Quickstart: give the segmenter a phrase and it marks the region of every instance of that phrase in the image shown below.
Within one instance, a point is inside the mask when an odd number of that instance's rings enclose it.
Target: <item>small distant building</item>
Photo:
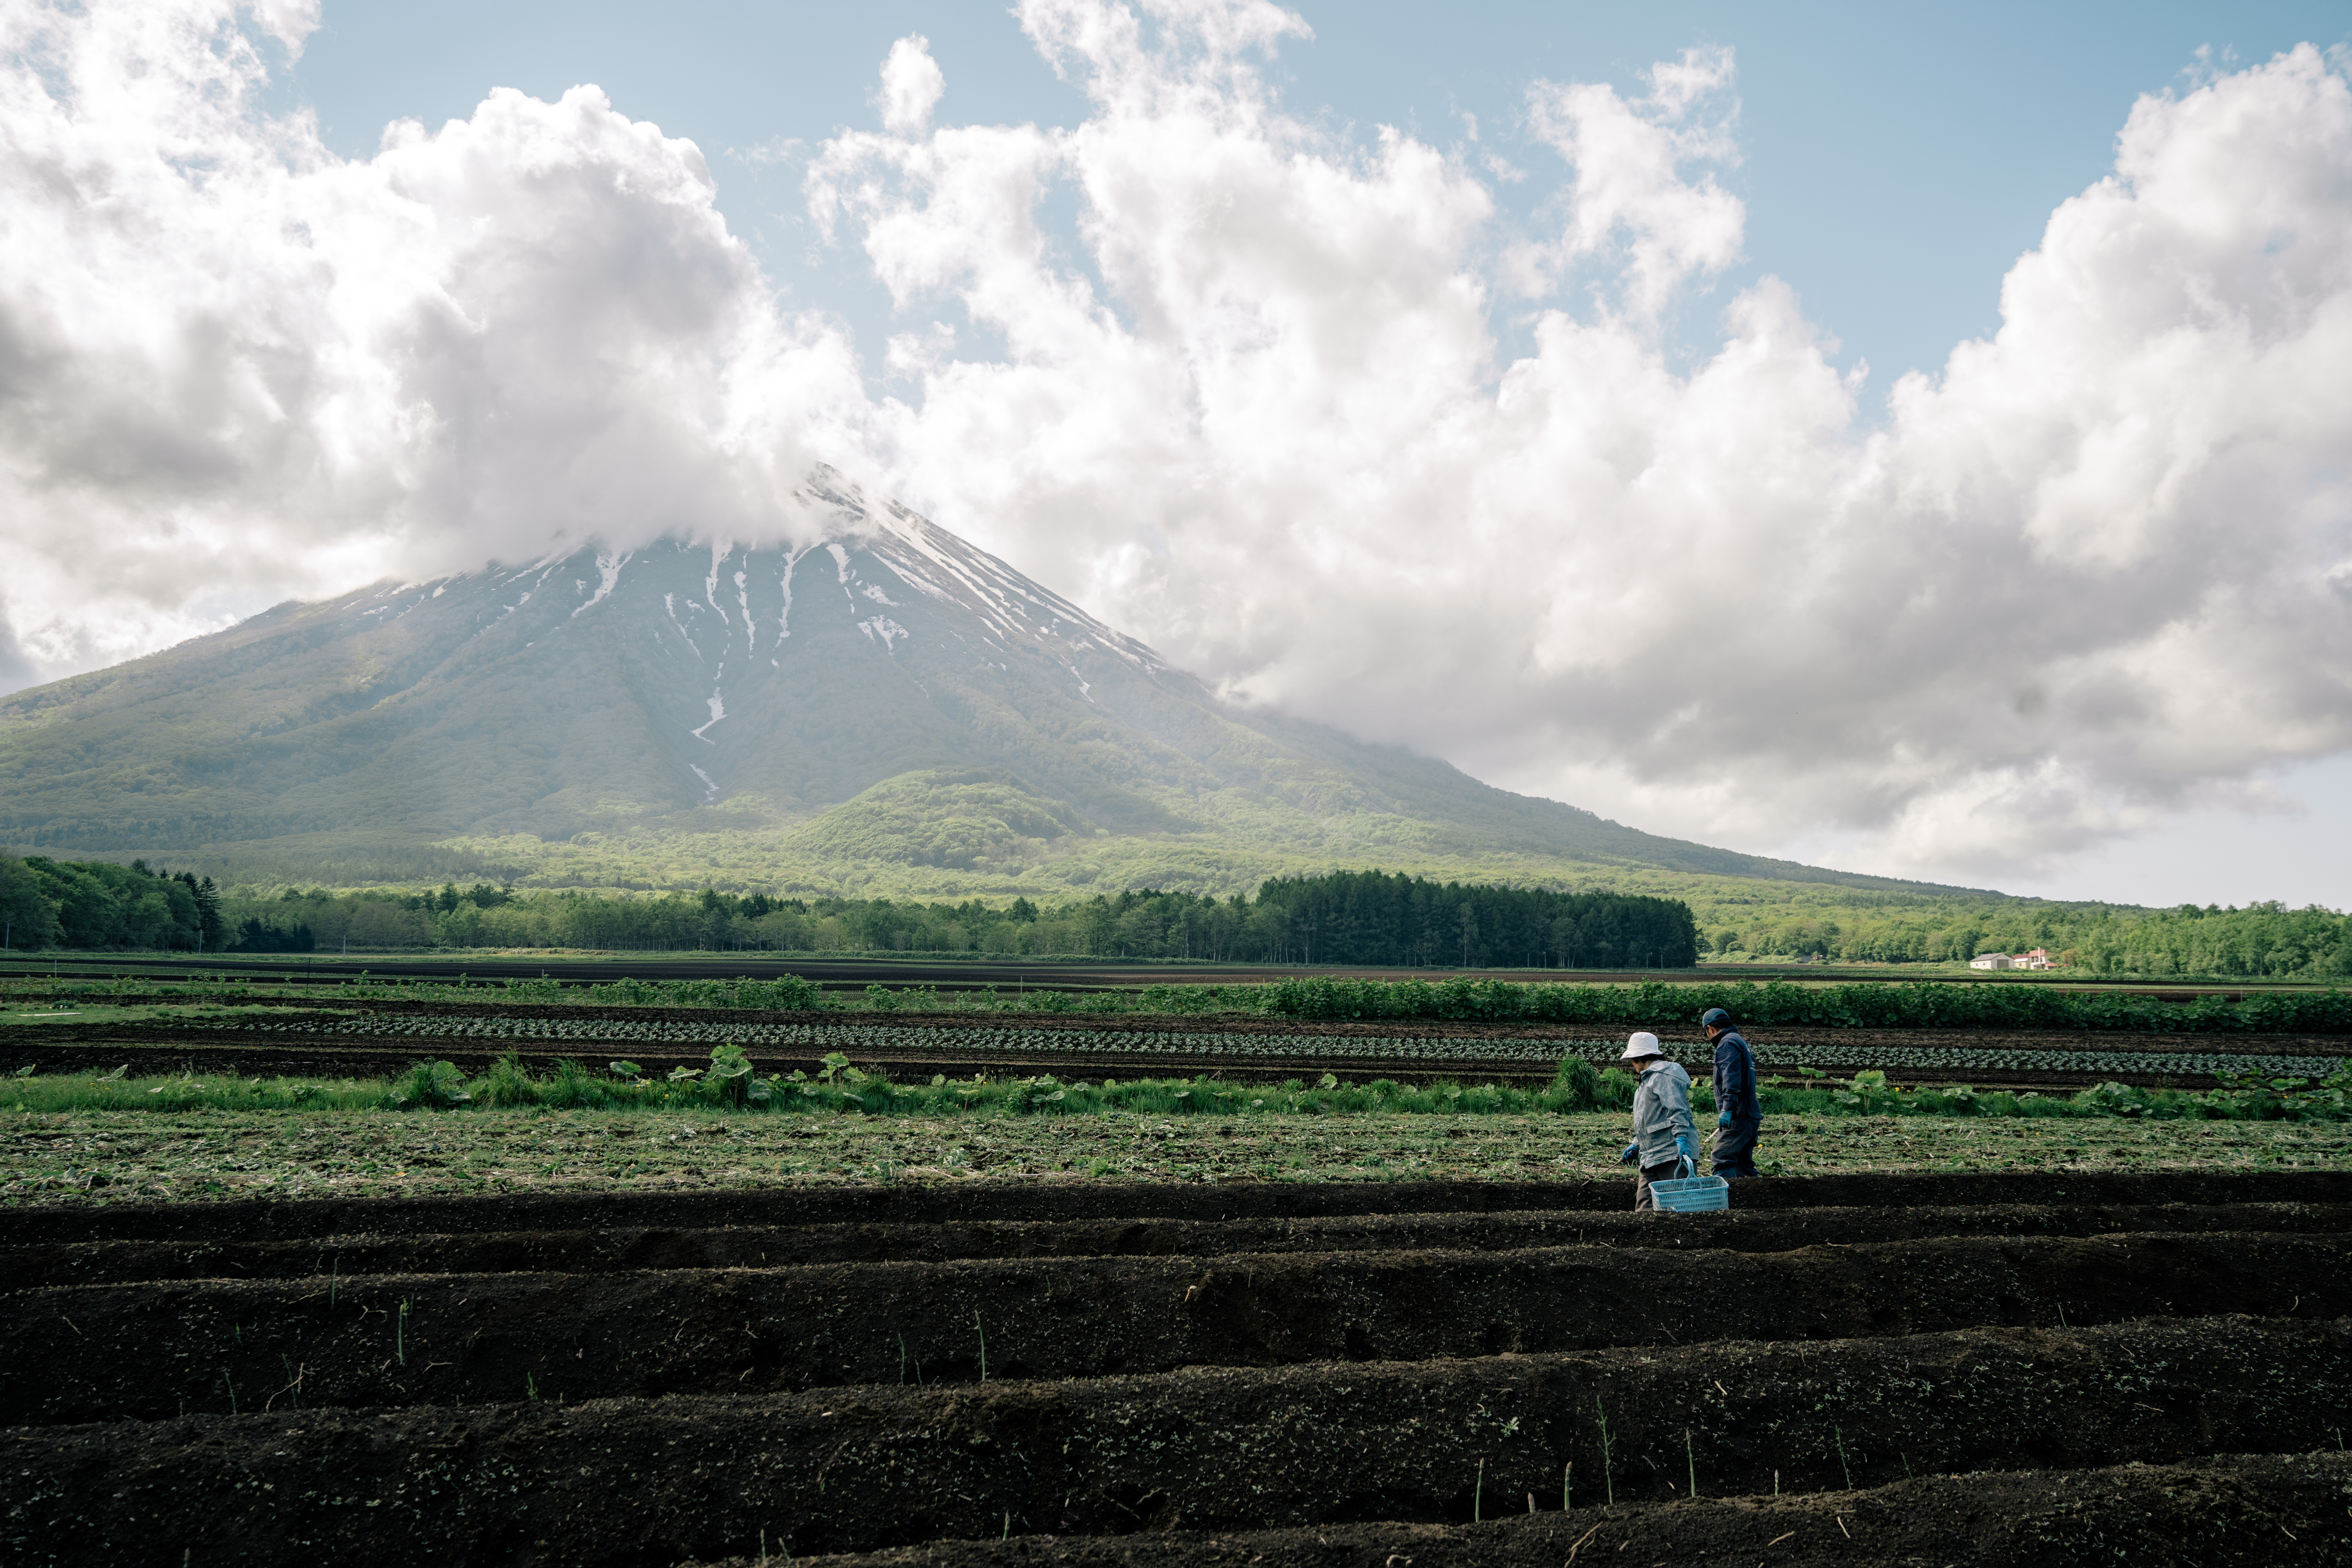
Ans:
[[[1969,961],[1969,967],[1976,970],[2050,970],[2060,966],[2043,949],[2037,949],[2016,954],[2001,953],[1979,954]]]

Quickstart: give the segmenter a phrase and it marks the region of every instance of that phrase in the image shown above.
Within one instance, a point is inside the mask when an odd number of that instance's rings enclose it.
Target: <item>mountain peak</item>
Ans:
[[[666,539],[626,551],[592,544],[427,582],[380,583],[321,603],[285,603],[215,636],[0,700],[0,841],[47,851],[204,854],[269,875],[364,882],[480,868],[585,885],[787,885],[815,890],[1044,891],[1100,884],[1239,890],[1268,875],[1342,864],[1558,881],[1597,864],[1822,879],[1830,875],[1640,834],[1573,808],[1495,791],[1433,759],[1219,702],[1196,679],[949,531],[821,470],[803,492],[824,526],[812,542],[752,547]]]

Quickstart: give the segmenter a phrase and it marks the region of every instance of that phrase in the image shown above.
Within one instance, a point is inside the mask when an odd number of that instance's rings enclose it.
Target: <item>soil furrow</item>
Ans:
[[[104,1241],[0,1247],[0,1277],[14,1289],[180,1279],[286,1279],[332,1272],[345,1278],[383,1274],[602,1273],[657,1269],[761,1268],[786,1258],[795,1265],[1099,1257],[1209,1257],[1265,1252],[1512,1250],[1564,1245],[1777,1252],[1805,1247],[1957,1237],[2096,1236],[2125,1232],[2319,1234],[2352,1233],[2352,1204],[2094,1205],[2063,1207],[2027,1205],[1737,1211],[1667,1217],[1623,1213],[1416,1214],[1207,1220],[1130,1218],[1063,1222],[983,1221],[952,1225],[851,1224],[677,1229],[640,1226],[599,1230],[404,1236],[352,1235],[289,1241]]]
[[[2312,1565],[2352,1563],[2351,1458],[2326,1451],[2296,1456],[2221,1456],[2163,1467],[1920,1478],[1869,1490],[1822,1496],[1714,1500],[1508,1517],[1476,1525],[1370,1524],[1219,1533],[1187,1531],[1145,1536],[947,1541],[877,1552],[800,1559],[809,1568],[1001,1568],[1051,1561],[1075,1568],[1552,1568],[1563,1563],[1609,1563],[1639,1547],[1669,1553],[1664,1563],[1747,1564],[1769,1561],[1781,1568],[1880,1568],[1891,1563],[1969,1568],[2096,1568],[2133,1562],[2182,1568],[2268,1568],[2282,1562]],[[750,1557],[683,1568],[751,1568]]]
[[[201,1559],[257,1564],[426,1559],[641,1564],[753,1552],[855,1551],[1020,1531],[1030,1559],[1083,1548],[1070,1537],[1393,1522],[1466,1524],[1475,1511],[1535,1507],[1576,1533],[1612,1521],[1669,1531],[1684,1514],[1622,1506],[1701,1492],[1786,1508],[1757,1494],[1828,1491],[1867,1527],[1906,1517],[1850,1490],[1962,1470],[2159,1465],[2210,1452],[2296,1453],[2334,1444],[2327,1424],[2352,1393],[2352,1325],[2231,1320],[2072,1331],[1978,1331],[1832,1345],[1720,1344],[1602,1356],[1499,1357],[1456,1363],[1198,1372],[1156,1377],[941,1389],[859,1388],[808,1394],[251,1415],[8,1431],[9,1548],[20,1562]],[[2326,1542],[2312,1498],[2352,1479],[2341,1459],[2253,1469],[2287,1478],[2277,1505]],[[1995,1542],[2082,1510],[1939,1513],[1951,1561],[1979,1518]],[[2176,1523],[2228,1538],[2241,1516],[2184,1485]],[[2277,1541],[2272,1561],[2315,1561]]]
[[[1947,1238],[1766,1253],[1565,1247],[1509,1252],[1247,1254],[1223,1258],[1025,1259],[615,1273],[373,1277],[50,1288],[0,1297],[0,1425],[58,1424],[246,1409],[283,1397],[310,1406],[398,1405],[816,1388],[907,1381],[1024,1382],[1165,1372],[1186,1366],[1424,1360],[1743,1340],[1845,1340],[1998,1325],[2070,1324],[2236,1313],[2325,1321],[2352,1310],[2352,1236],[2286,1237],[2231,1233],[2074,1238]]]
[[[0,1243],[17,1245],[118,1239],[230,1241],[498,1231],[835,1224],[956,1224],[1009,1220],[1046,1222],[1133,1218],[1216,1220],[1389,1214],[1626,1211],[1631,1191],[1625,1181],[1149,1184],[1076,1180],[992,1181],[681,1193],[555,1193],[435,1197],[272,1200],[0,1208]],[[1738,1184],[1732,1200],[1736,1212],[1814,1207],[2286,1203],[2352,1203],[2352,1170],[2271,1173],[2199,1172],[2041,1173],[1977,1173],[1761,1178]]]

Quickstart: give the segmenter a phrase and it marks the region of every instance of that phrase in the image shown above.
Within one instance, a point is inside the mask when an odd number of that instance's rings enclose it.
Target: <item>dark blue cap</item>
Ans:
[[[1703,1027],[1708,1027],[1719,1026],[1728,1028],[1731,1022],[1730,1016],[1726,1010],[1718,1007],[1709,1009],[1704,1013],[1700,1020]]]

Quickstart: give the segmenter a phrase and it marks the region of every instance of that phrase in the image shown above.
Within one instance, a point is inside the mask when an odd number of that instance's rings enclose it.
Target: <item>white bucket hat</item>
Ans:
[[[1630,1060],[1664,1055],[1659,1037],[1646,1031],[1632,1033],[1621,1056],[1621,1060]]]

